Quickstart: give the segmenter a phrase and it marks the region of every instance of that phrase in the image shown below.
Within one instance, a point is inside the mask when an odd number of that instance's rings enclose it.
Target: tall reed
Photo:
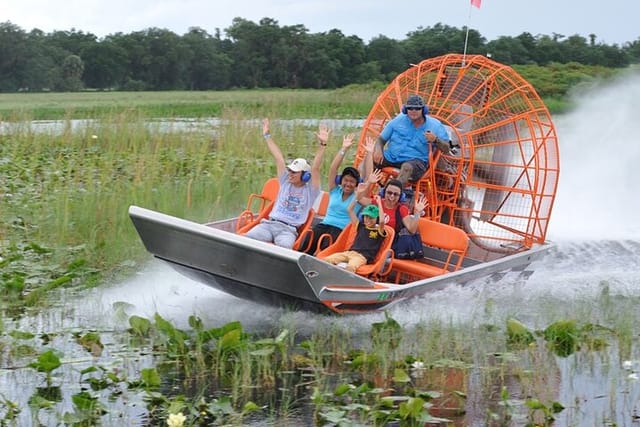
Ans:
[[[8,242],[34,242],[54,248],[54,258],[63,263],[81,257],[90,266],[104,273],[121,270],[122,265],[143,259],[147,256],[128,216],[128,206],[137,205],[199,222],[234,216],[241,211],[250,193],[259,191],[265,179],[275,175],[274,162],[261,135],[262,127],[261,118],[246,115],[243,108],[231,107],[225,109],[219,123],[208,128],[187,129],[167,121],[154,121],[136,109],[123,110],[98,120],[90,120],[80,124],[69,119],[63,121],[63,125],[44,132],[32,130],[28,122],[15,123],[10,134],[2,136],[0,151],[2,183],[0,190],[2,194],[0,214]],[[294,121],[273,121],[272,133],[287,160],[303,156],[310,160],[317,147],[314,133],[318,126]],[[340,132],[336,133],[325,159],[323,173],[327,170],[333,154],[340,146]],[[277,110],[268,111],[277,118]]]
[[[97,269],[109,268],[128,258],[140,258],[140,248],[127,214],[127,205],[138,204],[174,214],[184,215],[188,213],[187,193],[190,188],[193,193],[190,199],[196,213],[212,200],[201,196],[204,192],[217,193],[215,176],[225,168],[226,156],[221,156],[210,146],[209,136],[201,133],[183,133],[147,125],[146,118],[131,110],[100,122],[90,122],[82,129],[73,129],[69,121],[61,133],[36,134],[26,129],[11,135],[2,150],[12,161],[8,167],[7,202],[3,214],[17,216],[26,224],[22,236],[13,234],[14,238],[44,242],[56,248],[85,247],[84,254]],[[233,199],[218,201],[225,204]],[[195,181],[196,185],[187,185]]]

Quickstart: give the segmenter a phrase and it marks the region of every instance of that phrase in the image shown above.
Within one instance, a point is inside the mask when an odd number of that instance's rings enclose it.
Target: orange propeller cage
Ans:
[[[558,139],[549,111],[533,87],[511,68],[479,55],[450,54],[422,61],[396,77],[379,96],[365,121],[356,156],[356,166],[362,162],[365,155],[364,145],[366,136],[378,137],[387,122],[401,112],[402,106],[410,94],[420,94],[429,107],[429,114],[439,119],[448,129],[456,152],[445,155],[437,151],[432,156],[429,170],[416,185],[416,190],[425,194],[430,204],[427,213],[432,219],[458,226],[465,230],[475,245],[491,253],[510,253],[544,242],[556,193],[559,176],[559,154]]]

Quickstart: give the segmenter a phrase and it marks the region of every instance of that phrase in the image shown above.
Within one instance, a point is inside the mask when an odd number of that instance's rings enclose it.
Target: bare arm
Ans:
[[[356,199],[363,205],[371,204],[373,200],[369,197],[370,195],[371,187],[377,183],[381,179],[382,175],[381,171],[376,169],[369,175],[367,181],[364,183],[359,184],[356,190]]]
[[[354,209],[357,202],[356,198],[349,203],[348,207],[348,211],[351,221],[354,225],[358,224],[359,220],[356,214]]]
[[[386,233],[384,219],[384,214],[381,197],[376,195],[375,200],[376,202],[379,210],[378,221],[378,228],[379,232],[382,236],[386,236]]]
[[[328,140],[331,132],[329,128],[325,124],[320,124],[318,132],[317,131],[316,136],[319,142],[319,145],[312,163],[311,170],[311,185],[315,188],[320,188],[320,171],[324,154],[326,150]]]
[[[383,150],[385,145],[387,141],[385,141],[382,137],[378,136],[373,153],[373,160],[376,164],[380,164],[382,162],[383,158]]]
[[[263,121],[263,135],[266,141],[269,150],[274,158],[276,166],[277,172],[277,176],[279,177],[285,172],[286,168],[286,164],[283,155],[281,151],[271,136],[270,131],[270,126],[269,119],[265,118]]]
[[[330,191],[336,187],[335,177],[338,173],[338,169],[344,158],[346,154],[346,150],[352,145],[354,137],[353,132],[344,136],[343,139],[341,150],[337,153],[332,162],[329,169],[328,182],[328,190]]]
[[[376,141],[373,137],[367,136],[365,140],[365,146],[364,146],[366,154],[365,153],[363,176],[368,176],[373,172],[374,166],[374,162],[373,158],[375,153]]]

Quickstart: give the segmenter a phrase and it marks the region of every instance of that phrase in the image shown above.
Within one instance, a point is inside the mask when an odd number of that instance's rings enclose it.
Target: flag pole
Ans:
[[[465,38],[464,45],[462,63],[463,68],[465,66],[465,62],[468,43],[469,30],[469,26],[471,17],[472,5],[473,2],[470,2],[469,5],[468,19],[467,21]]]

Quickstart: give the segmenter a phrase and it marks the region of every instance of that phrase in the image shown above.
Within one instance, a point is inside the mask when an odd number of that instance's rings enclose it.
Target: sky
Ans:
[[[99,37],[120,32],[125,34],[154,27],[168,29],[179,35],[186,33],[190,27],[198,27],[213,35],[217,27],[222,31],[230,26],[235,16],[258,23],[264,17],[273,18],[281,26],[302,24],[312,33],[326,32],[332,29],[339,29],[347,36],[356,35],[366,43],[380,34],[398,40],[405,39],[408,32],[440,23],[459,28],[468,25],[490,41],[502,36],[516,36],[524,32],[551,36],[555,33],[566,36],[578,34],[588,39],[590,34],[595,34],[597,42],[622,45],[640,39],[640,27],[636,24],[640,11],[640,2],[636,0],[482,0],[481,9],[470,7],[470,0],[421,0],[396,3],[386,0],[129,0],[0,0],[0,23],[9,21],[27,32],[37,28],[45,32],[74,30],[92,33]]]

